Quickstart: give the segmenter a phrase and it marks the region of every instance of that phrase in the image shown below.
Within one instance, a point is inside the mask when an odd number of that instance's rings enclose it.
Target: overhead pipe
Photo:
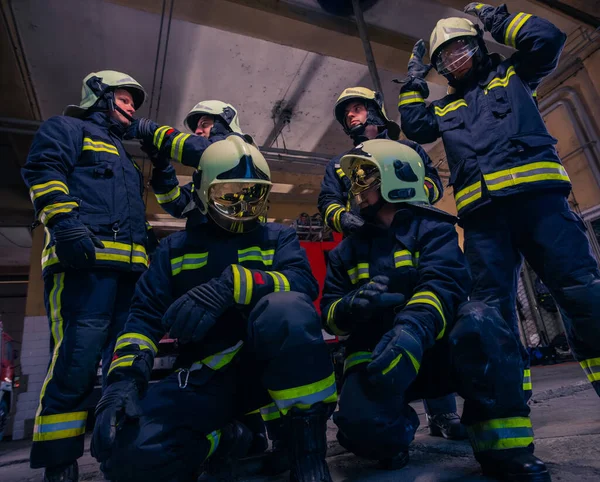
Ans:
[[[352,4],[359,34],[365,53],[365,55],[372,81],[376,91],[380,92],[383,97],[383,92],[374,56],[368,35],[367,27],[360,4],[360,0],[352,0]]]

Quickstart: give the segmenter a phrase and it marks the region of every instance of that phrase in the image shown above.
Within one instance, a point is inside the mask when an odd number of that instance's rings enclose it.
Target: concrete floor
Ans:
[[[600,482],[600,400],[585,379],[579,366],[576,362],[546,367],[533,367],[532,372],[534,394],[532,398],[532,418],[536,436],[536,454],[546,462],[551,471],[554,481],[567,482]],[[334,481],[384,482],[401,480],[406,482],[463,481],[481,481],[490,480],[479,475],[479,468],[472,456],[468,442],[453,442],[428,436],[424,424],[424,415],[421,402],[415,405],[423,422],[411,447],[411,461],[408,467],[395,472],[387,472],[376,469],[372,462],[363,460],[343,451],[335,441],[335,427],[331,425],[328,435],[330,446],[328,459]],[[42,471],[29,469],[28,458],[30,441],[0,442],[0,482],[42,481]],[[80,461],[80,479],[88,481],[103,481],[97,463],[89,454],[89,436],[86,442],[86,453]],[[284,482],[288,478],[284,476],[270,478],[250,477],[246,481]]]

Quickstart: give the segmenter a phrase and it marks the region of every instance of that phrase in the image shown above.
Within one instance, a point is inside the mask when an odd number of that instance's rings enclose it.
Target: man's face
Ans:
[[[453,59],[459,59],[463,53],[465,48],[465,43],[462,39],[457,41],[451,42],[446,46],[443,49],[440,53],[440,57],[447,59],[447,63],[451,63]],[[474,64],[472,56],[462,63],[460,60],[455,61],[457,66],[451,73],[455,78],[459,80],[465,76],[470,71]]]
[[[210,132],[214,124],[214,117],[210,115],[202,115],[199,120],[195,130],[195,134],[202,137],[209,138],[210,136]]]
[[[360,101],[351,101],[346,105],[344,118],[347,128],[351,129],[356,126],[365,123],[367,119],[367,114],[368,114],[366,106]]]
[[[120,108],[130,116],[133,117],[135,110],[134,102],[133,97],[129,91],[125,89],[116,89],[114,93],[115,105]],[[117,110],[113,110],[110,115],[115,120],[124,126],[129,126],[131,122]]]

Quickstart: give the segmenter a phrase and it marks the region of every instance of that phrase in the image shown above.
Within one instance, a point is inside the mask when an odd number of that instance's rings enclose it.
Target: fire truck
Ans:
[[[3,330],[2,322],[0,320],[0,442],[2,439],[6,428],[7,428],[12,407],[15,395],[15,390],[18,386],[18,377],[16,374],[17,368],[15,364],[18,355],[14,349],[14,340],[7,334]]]

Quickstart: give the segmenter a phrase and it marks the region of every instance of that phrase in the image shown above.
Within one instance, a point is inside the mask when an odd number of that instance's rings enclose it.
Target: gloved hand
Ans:
[[[386,293],[388,289],[389,278],[385,276],[380,275],[374,277],[370,282],[349,293],[341,299],[337,309],[339,313],[343,313],[343,317],[351,317],[354,323],[368,322],[377,308],[378,303],[382,294]]]
[[[131,122],[124,137],[127,139],[132,139],[147,140],[148,142],[152,142],[154,133],[159,126],[159,125],[150,119],[146,118],[138,118]]]
[[[76,269],[91,267],[96,261],[95,247],[104,248],[104,244],[84,225],[80,221],[69,218],[57,221],[50,229],[52,237],[55,243],[55,252],[63,266]]]
[[[407,325],[400,323],[384,335],[372,353],[372,360],[367,367],[367,372],[371,383],[387,391],[398,394],[404,393],[417,376],[423,354],[422,345],[417,336],[415,336]]]
[[[424,40],[420,39],[415,44],[412,51],[412,54],[409,60],[407,72],[410,78],[426,79],[425,78],[433,67],[431,64],[424,64],[423,58],[427,50]]]
[[[477,2],[472,2],[467,5],[464,9],[465,13],[478,17],[484,26],[485,30],[491,31],[493,23],[494,17],[497,13],[497,7]],[[498,8],[504,7],[504,10],[506,10],[506,6],[502,6]]]
[[[359,230],[365,223],[363,219],[359,216],[349,211],[346,211],[341,214],[340,219],[340,223],[342,231],[345,235],[349,235]]]
[[[143,414],[139,405],[139,392],[135,381],[131,379],[125,379],[111,384],[107,387],[97,405],[95,410],[96,420],[91,443],[91,454],[100,462],[104,462],[110,457],[114,444],[117,431],[129,420],[134,420],[139,418]]]
[[[164,155],[161,154],[158,148],[150,141],[145,139],[140,142],[140,147],[143,152],[147,155],[155,168],[162,170],[170,165],[170,159]]]
[[[200,342],[215,324],[220,316],[234,304],[233,291],[233,276],[231,267],[227,267],[219,278],[214,278],[203,284],[191,289],[172,304],[163,317],[162,322],[163,326],[172,338],[177,338],[180,343]]]

